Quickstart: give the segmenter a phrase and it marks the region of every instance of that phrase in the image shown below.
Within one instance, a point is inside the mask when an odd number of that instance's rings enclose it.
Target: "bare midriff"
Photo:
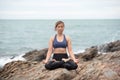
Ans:
[[[62,54],[67,53],[66,48],[55,48],[53,51],[54,54],[58,54],[57,53],[59,54],[62,53],[60,54],[64,53]]]

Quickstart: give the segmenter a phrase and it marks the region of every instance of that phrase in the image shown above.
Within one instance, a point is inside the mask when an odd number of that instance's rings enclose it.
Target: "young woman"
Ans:
[[[65,68],[69,70],[72,70],[77,68],[78,67],[77,62],[78,64],[78,59],[76,59],[73,53],[71,43],[70,37],[66,36],[63,34],[64,29],[65,25],[64,27],[64,22],[60,21],[58,21],[57,23],[56,21],[55,27],[55,31],[57,31],[57,34],[55,36],[51,37],[49,43],[49,47],[46,58],[44,61],[45,65],[45,68],[51,70],[58,68]],[[53,57],[51,61],[49,60],[50,58],[52,53],[53,53]],[[67,50],[68,50],[68,54],[70,55],[70,59],[67,54]]]

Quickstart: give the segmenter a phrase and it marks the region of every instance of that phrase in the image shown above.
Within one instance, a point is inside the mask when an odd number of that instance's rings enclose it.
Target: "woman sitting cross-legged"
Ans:
[[[69,70],[72,70],[77,69],[78,65],[77,66],[78,60],[79,59],[76,59],[73,53],[71,43],[70,37],[66,36],[63,34],[64,28],[64,22],[60,21],[58,21],[57,23],[56,21],[55,28],[56,32],[57,30],[57,34],[55,36],[51,37],[49,43],[49,47],[46,58],[43,62],[45,63],[45,68],[49,70],[51,70],[59,68],[65,68]],[[49,60],[51,56],[52,52],[53,53],[53,57],[52,60]],[[67,50],[68,50],[68,54],[69,54],[71,58],[69,58],[67,54]]]

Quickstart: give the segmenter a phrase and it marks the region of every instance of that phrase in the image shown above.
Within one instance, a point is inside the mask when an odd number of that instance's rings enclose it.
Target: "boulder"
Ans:
[[[39,50],[34,50],[27,53],[23,56],[27,61],[41,61],[46,58],[46,53],[47,55],[48,48],[46,48],[41,50],[37,51]]]
[[[119,40],[112,42],[108,43],[98,46],[98,51],[101,52],[109,52],[120,51],[120,40]]]
[[[85,52],[77,54],[76,56],[80,58],[79,59],[86,61],[91,60],[98,54],[98,51],[96,46],[92,46],[91,48],[87,48],[85,51]]]

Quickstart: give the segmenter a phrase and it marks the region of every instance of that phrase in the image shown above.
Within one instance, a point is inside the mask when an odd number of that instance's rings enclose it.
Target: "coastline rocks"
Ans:
[[[3,69],[0,73],[0,76],[1,80],[120,80],[120,51],[115,51],[117,52],[111,52],[107,54],[103,54],[101,55],[96,57],[96,55],[92,60],[84,61],[80,61],[78,64],[78,68],[76,70],[72,70],[68,71],[67,69],[60,68],[53,70],[46,70],[43,63],[42,62],[38,62],[32,61],[34,62],[22,61],[14,61],[6,64]]]
[[[43,49],[39,51],[37,50],[31,51],[27,53],[23,56],[27,61],[43,61],[41,60],[45,59],[48,49],[49,48],[44,48],[46,49]]]
[[[98,51],[97,46],[92,46],[92,47],[85,49],[85,52],[76,54],[76,56],[75,54],[76,58],[78,58],[83,61],[86,61],[91,60],[98,55]]]
[[[0,72],[0,74],[1,80],[69,80],[75,77],[76,76],[76,72],[74,70],[72,71],[67,71],[69,70],[58,68],[60,69],[52,70],[50,71],[45,69],[44,66],[45,65],[41,62],[38,63],[37,61],[36,63],[21,61],[15,61],[10,63],[9,63],[5,65],[3,71]]]
[[[108,43],[98,46],[98,51],[103,52],[109,52],[120,51],[120,40],[119,40],[112,42]]]
[[[86,61],[93,59],[98,53],[97,47],[90,47],[92,48],[87,48],[83,54],[81,58],[82,58]]]
[[[110,51],[105,54],[98,54],[98,50],[97,46],[92,46],[94,47],[88,48],[84,51],[86,52],[81,53],[76,55],[79,60],[78,67],[76,70],[68,70],[63,68],[59,68],[54,70],[46,70],[42,61],[46,56],[47,51],[48,49],[46,48],[42,50],[39,51],[35,50],[27,53],[22,57],[26,58],[26,61],[15,61],[5,64],[5,65],[1,71],[0,69],[0,80],[120,80],[120,50],[118,49],[117,48],[114,52]],[[111,42],[113,47],[109,48],[112,49],[119,46],[119,41],[117,42]]]

